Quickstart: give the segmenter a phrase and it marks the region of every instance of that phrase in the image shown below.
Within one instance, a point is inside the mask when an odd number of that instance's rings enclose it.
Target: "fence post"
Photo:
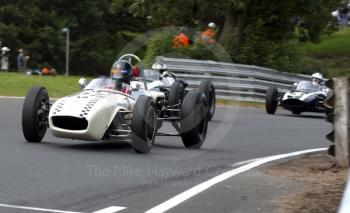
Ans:
[[[338,167],[349,167],[350,158],[349,151],[350,146],[349,145],[350,141],[349,134],[349,127],[350,121],[349,123],[350,115],[349,102],[350,98],[349,89],[349,78],[345,77],[341,78],[334,78],[334,93],[335,97],[334,116],[334,130],[335,136],[334,140],[335,144],[335,157],[336,163]]]

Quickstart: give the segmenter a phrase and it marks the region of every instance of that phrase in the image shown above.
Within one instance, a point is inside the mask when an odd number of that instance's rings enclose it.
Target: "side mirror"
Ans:
[[[88,83],[88,81],[84,78],[80,78],[82,79],[79,79],[78,83],[80,87],[80,90],[83,90]]]

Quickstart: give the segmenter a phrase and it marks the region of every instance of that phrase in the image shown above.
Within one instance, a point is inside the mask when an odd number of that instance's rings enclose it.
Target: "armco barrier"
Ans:
[[[155,60],[159,63],[162,63],[167,65],[169,71],[175,73],[178,77],[187,81],[190,87],[196,87],[203,79],[210,79],[215,86],[217,95],[220,98],[247,101],[256,101],[260,102],[264,101],[265,96],[268,86],[276,86],[281,92],[285,92],[286,90],[290,89],[293,83],[302,80],[310,80],[310,76],[289,73],[281,72],[271,69],[256,66],[235,64],[222,62],[218,62],[206,60],[197,60],[189,59],[169,58],[160,56]]]

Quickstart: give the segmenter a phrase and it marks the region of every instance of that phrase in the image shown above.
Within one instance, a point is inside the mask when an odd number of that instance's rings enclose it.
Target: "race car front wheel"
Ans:
[[[266,96],[265,104],[266,112],[269,114],[275,114],[276,110],[277,110],[278,102],[278,91],[276,87],[272,86],[268,88]]]
[[[206,97],[204,93],[198,90],[194,90],[189,92],[188,92],[184,99],[181,110],[180,133],[183,143],[186,148],[200,148],[204,142],[206,137],[208,124],[207,115],[207,110],[208,105]]]
[[[132,117],[132,122],[131,127],[132,133],[131,144],[137,153],[149,153],[154,142],[156,129],[156,116],[154,108],[154,104],[152,98],[147,96],[140,96],[136,101]]]
[[[183,84],[181,82],[175,81],[171,86],[169,92],[169,96],[168,105],[170,106],[178,104],[182,102],[185,92],[185,90]]]
[[[214,86],[210,80],[205,80],[203,81],[202,81],[199,87],[199,90],[203,92],[206,96],[208,103],[207,121],[213,120],[212,119],[215,113],[216,105],[216,95]]]
[[[29,142],[41,142],[41,141],[45,134],[48,126],[48,118],[50,107],[49,97],[46,88],[42,87],[32,87],[28,92],[24,101],[22,112],[22,128],[25,139]]]

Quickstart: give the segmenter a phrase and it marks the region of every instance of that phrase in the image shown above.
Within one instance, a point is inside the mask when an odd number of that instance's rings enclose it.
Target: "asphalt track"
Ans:
[[[111,206],[126,207],[122,212],[143,212],[196,185],[228,170],[232,169],[234,163],[256,158],[301,150],[324,147],[330,145],[323,136],[330,131],[330,125],[323,121],[323,117],[318,114],[303,114],[299,116],[293,116],[288,111],[279,110],[275,116],[267,115],[263,109],[237,108],[220,107],[209,127],[208,137],[202,149],[198,150],[185,149],[180,139],[176,137],[160,137],[156,139],[156,144],[149,155],[136,154],[126,142],[111,143],[101,142],[89,142],[54,138],[48,131],[42,143],[38,144],[25,143],[22,133],[21,124],[22,100],[0,98],[0,212],[13,213],[37,212],[41,210],[9,208],[4,205],[10,205],[77,212],[94,212]],[[172,212],[184,212],[183,206],[173,207]],[[228,205],[239,206],[241,203],[229,203]],[[184,205],[191,203],[190,198]],[[172,130],[168,126],[164,130]],[[239,209],[246,209],[243,205]],[[186,208],[187,212],[193,211]]]

